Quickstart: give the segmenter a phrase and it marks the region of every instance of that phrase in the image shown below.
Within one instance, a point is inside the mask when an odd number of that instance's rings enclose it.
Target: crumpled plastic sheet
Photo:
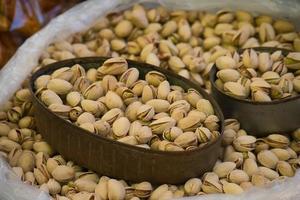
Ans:
[[[13,172],[8,164],[2,156],[0,154],[0,199],[3,200],[48,200],[50,199],[49,195],[35,187],[27,185],[19,180],[18,179],[17,177]]]
[[[299,30],[300,26],[299,20],[300,16],[300,0],[249,0],[184,0],[109,0],[89,0],[78,5],[61,15],[52,20],[46,27],[32,36],[20,47],[16,53],[4,67],[0,72],[0,108],[10,99],[13,94],[19,87],[35,66],[37,66],[38,60],[44,49],[52,42],[66,38],[75,33],[83,31],[90,27],[101,17],[112,11],[122,10],[130,7],[135,3],[144,3],[149,6],[162,5],[170,9],[203,10],[215,11],[221,9],[228,9],[233,10],[240,9],[247,10],[252,12],[268,14],[278,17],[285,17],[294,22]],[[276,182],[270,185],[266,188],[256,188],[237,196],[218,194],[181,198],[187,200],[264,200],[268,199],[277,200],[300,200],[300,172],[298,171],[294,178],[289,178],[285,181]],[[51,198],[44,193],[32,186],[25,184],[18,180],[14,175],[6,161],[0,155],[0,200],[47,200]]]

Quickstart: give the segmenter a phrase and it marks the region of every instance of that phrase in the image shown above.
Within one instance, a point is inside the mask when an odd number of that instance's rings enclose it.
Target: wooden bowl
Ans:
[[[220,106],[224,114],[225,118],[233,118],[238,119],[241,124],[241,127],[246,130],[249,134],[261,137],[267,136],[268,134],[275,133],[288,133],[293,131],[299,128],[300,122],[300,95],[292,97],[276,100],[269,102],[255,102],[248,99],[239,99],[228,95],[223,91],[218,88],[215,83],[217,70],[216,66],[214,66],[210,72],[210,80],[212,87],[212,95],[217,102]],[[284,55],[288,55],[289,51],[284,49],[272,48],[263,47],[263,48],[257,47],[259,48],[253,48],[254,50],[262,52],[269,52],[271,53],[281,49]]]
[[[202,148],[187,151],[177,152],[156,151],[142,148],[122,143],[94,134],[92,134],[61,118],[49,110],[34,94],[34,82],[37,77],[46,74],[50,74],[56,69],[68,66],[69,67],[75,64],[80,64],[86,69],[99,67],[107,58],[95,57],[78,58],[57,62],[44,67],[33,74],[30,81],[30,89],[33,96],[33,103],[35,111],[36,123],[37,128],[44,138],[54,149],[68,160],[74,161],[80,165],[103,175],[134,182],[149,181],[156,184],[168,183],[169,184],[176,184],[183,183],[190,178],[199,176],[212,169],[219,155],[221,146],[221,137],[223,132],[224,122],[223,115],[219,107],[212,97],[207,94],[200,86],[186,79],[167,70],[143,63],[128,60],[129,67],[134,67],[138,69],[140,73],[140,78],[144,78],[145,74],[150,71],[155,70],[163,73],[171,84],[178,85],[185,89],[193,88],[200,92],[203,97],[209,100],[212,104],[216,114],[220,120],[221,136],[216,140]]]

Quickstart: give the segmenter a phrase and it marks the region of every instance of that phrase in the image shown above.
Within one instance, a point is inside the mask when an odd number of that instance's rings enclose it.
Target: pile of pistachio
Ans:
[[[236,194],[247,191],[254,186],[261,187],[273,182],[293,175],[300,166],[300,129],[294,131],[292,136],[275,134],[265,138],[257,138],[248,135],[246,131],[240,128],[239,121],[232,119],[225,120],[225,128],[223,142],[224,147],[219,160],[213,170],[200,177],[192,178],[182,185],[154,185],[148,182],[131,183],[100,175],[81,167],[57,154],[43,139],[35,126],[35,119],[32,112],[32,105],[29,91],[24,84],[23,88],[16,92],[14,96],[0,113],[0,155],[6,159],[19,178],[27,184],[40,188],[50,194],[53,200],[75,200],[126,199],[137,200],[141,199],[164,200],[178,198],[184,196],[202,195],[215,193]],[[133,8],[119,13],[113,13],[100,20],[89,30],[62,41],[50,45],[40,59],[40,64],[36,69],[56,61],[75,57],[94,56],[103,56],[122,57],[154,64],[171,70],[194,81],[209,90],[208,73],[217,58],[233,52],[238,48],[249,48],[259,46],[265,46],[285,48],[295,51],[300,51],[300,38],[293,24],[285,20],[277,19],[264,15],[255,16],[245,11],[229,11],[223,10],[216,13],[212,13],[201,11],[169,11],[162,7],[148,9],[136,4]],[[85,73],[87,78],[94,74],[93,70]]]
[[[212,171],[206,173],[201,177],[195,177],[188,180],[182,185],[170,185],[166,184],[158,185],[154,185],[146,181],[138,183],[132,183],[122,180],[118,180],[105,176],[101,176],[78,165],[71,161],[66,160],[47,144],[36,130],[35,125],[35,120],[32,114],[32,110],[30,97],[28,89],[22,89],[17,92],[12,100],[8,102],[4,110],[0,112],[0,156],[7,161],[18,178],[25,183],[39,188],[49,194],[53,200],[133,200],[145,199],[158,200],[165,200],[188,196],[222,193],[229,194],[239,194],[254,187],[262,187],[275,181],[281,181],[287,177],[292,177],[300,166],[300,129],[294,131],[291,136],[287,135],[272,134],[264,138],[256,138],[247,134],[245,130],[241,129],[238,121],[234,119],[229,119],[225,120],[225,127],[222,152],[220,152],[220,156]]]
[[[286,20],[280,19],[274,19],[270,16],[264,15],[254,15],[245,11],[239,11],[221,10],[215,13],[200,11],[168,10],[163,7],[159,7],[148,9],[140,5],[134,5],[132,8],[124,11],[110,14],[96,22],[95,25],[85,32],[79,33],[65,40],[56,42],[48,47],[41,58],[41,66],[60,60],[77,57],[96,56],[109,56],[116,57],[120,56],[129,59],[145,62],[169,69],[186,78],[194,81],[209,90],[211,86],[208,77],[209,72],[213,64],[218,57],[223,56],[240,48],[248,48],[261,46],[268,47],[275,47],[288,49],[294,51],[300,51],[300,34],[296,32],[294,24]]]
[[[240,55],[236,53],[219,57],[216,61],[217,72],[216,74],[217,78],[215,82],[217,87],[229,95],[241,99],[250,99],[257,102],[264,102],[295,96],[300,93],[300,52],[291,52],[285,57],[280,50],[276,51],[272,53],[268,52],[257,52],[252,49],[247,49]]]
[[[128,68],[128,62],[123,58],[117,57],[106,60],[98,69],[93,68],[86,70],[78,64],[70,67],[65,67],[55,70],[51,75],[43,75],[37,78],[35,82],[36,93],[46,106],[52,111],[60,116],[93,133],[125,143],[151,149],[166,151],[180,151],[192,149],[205,145],[218,138],[219,134],[219,119],[214,113],[214,109],[210,102],[202,97],[196,90],[191,88],[187,91],[179,86],[170,84],[164,74],[157,71],[151,71],[146,74],[144,80],[139,78],[139,70],[136,68]]]

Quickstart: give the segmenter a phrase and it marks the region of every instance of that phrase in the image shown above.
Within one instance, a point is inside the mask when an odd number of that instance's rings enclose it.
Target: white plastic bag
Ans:
[[[23,81],[30,73],[36,65],[37,67],[38,59],[45,48],[54,41],[63,39],[77,32],[86,30],[98,19],[110,12],[125,9],[136,3],[145,2],[150,6],[154,6],[160,4],[170,9],[203,10],[213,11],[225,8],[233,10],[239,9],[272,15],[278,17],[286,17],[295,23],[298,28],[300,27],[299,19],[300,17],[300,0],[239,0],[177,0],[149,0],[145,1],[137,0],[89,0],[75,7],[54,19],[43,29],[31,37],[20,47],[16,53],[4,67],[0,72],[0,107],[3,106],[20,86]],[[264,200],[268,199],[293,200],[300,199],[300,172],[298,171],[295,177],[287,179],[287,181],[275,183],[265,188],[256,188],[239,196],[223,195],[209,195],[185,198],[183,199],[216,200],[225,200],[229,199],[238,200]],[[26,185],[15,178],[7,178],[12,177],[12,173],[4,159],[0,157],[0,200],[46,200],[50,197],[33,187]]]

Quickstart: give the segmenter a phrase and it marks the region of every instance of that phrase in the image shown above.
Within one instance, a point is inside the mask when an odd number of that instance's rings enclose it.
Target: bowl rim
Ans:
[[[222,90],[221,90],[217,87],[215,82],[216,78],[217,68],[215,63],[214,63],[210,71],[209,76],[210,82],[213,88],[223,95],[224,95],[234,101],[237,101],[241,103],[256,105],[271,105],[284,103],[300,99],[300,94],[297,94],[296,96],[284,98],[282,99],[278,99],[266,102],[259,102],[253,101],[249,99],[240,99],[236,97],[228,95]],[[286,55],[292,51],[285,49],[281,48],[269,47],[255,47],[251,48],[239,49],[238,52],[239,54],[244,51],[248,49],[253,49],[257,51],[265,51],[271,53],[277,51],[281,51]]]
[[[204,94],[204,98],[211,102],[216,114],[218,115],[220,127],[220,135],[217,139],[206,145],[202,147],[198,147],[194,149],[181,151],[164,151],[149,149],[144,148],[110,139],[90,132],[64,119],[50,110],[35,94],[34,81],[40,76],[48,74],[60,68],[65,67],[61,65],[77,63],[81,61],[79,64],[86,64],[90,63],[103,62],[112,57],[82,57],[76,58],[68,59],[52,63],[45,66],[41,68],[36,71],[31,75],[28,83],[30,92],[33,99],[32,100],[36,102],[38,106],[42,107],[44,111],[53,116],[62,123],[67,126],[71,126],[79,130],[78,133],[84,136],[89,137],[94,137],[99,140],[103,140],[107,142],[111,143],[111,145],[119,145],[126,149],[130,149],[136,151],[140,151],[144,153],[161,155],[176,156],[176,155],[181,156],[193,153],[199,152],[209,147],[218,143],[222,139],[225,125],[224,120],[224,116],[222,111],[220,107],[214,98],[209,94],[199,85],[183,77],[178,75],[173,72],[147,63],[139,62],[128,59],[125,60],[128,62],[128,68],[132,68],[131,64],[142,65],[150,68],[150,71],[155,70],[164,74],[167,78],[171,75],[173,77],[181,80],[187,82],[190,86],[196,90],[202,95]],[[87,67],[83,66],[85,69]]]

